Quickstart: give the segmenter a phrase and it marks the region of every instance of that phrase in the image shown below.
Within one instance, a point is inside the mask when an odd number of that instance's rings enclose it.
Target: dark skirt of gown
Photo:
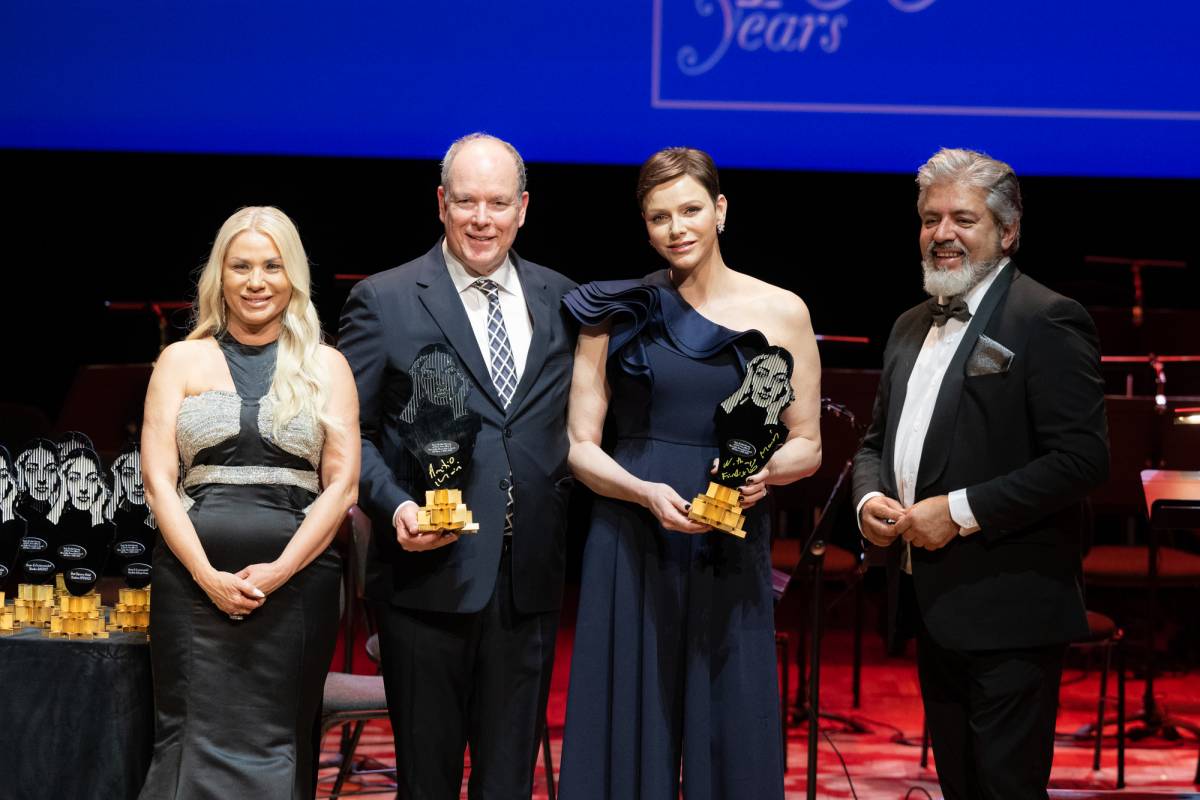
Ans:
[[[154,550],[150,635],[156,711],[156,741],[152,764],[140,797],[144,800],[306,800],[313,796],[316,773],[320,703],[336,637],[339,614],[340,558],[329,549],[267,598],[263,606],[236,622],[218,609],[160,538]],[[248,565],[276,560],[299,527],[315,494],[296,485],[204,483],[187,491],[195,502],[187,513],[214,569],[236,573]],[[236,438],[199,452],[195,464],[284,466],[296,469],[295,457],[262,440],[256,419],[260,387],[240,373],[248,366],[234,359],[254,354],[254,348],[232,351],[222,343],[241,397],[240,430]]]
[[[669,800],[682,794],[690,800],[783,798],[783,778],[767,515],[761,507],[747,511],[745,540],[720,532],[692,535],[664,530],[647,510],[628,502],[597,498],[584,553],[580,606],[572,662],[561,779],[564,799]],[[615,429],[614,459],[636,477],[671,485],[687,501],[705,490],[717,450],[712,412],[741,385],[745,361],[766,346],[761,333],[736,333],[711,323],[685,305],[661,272],[642,281],[606,282],[584,286],[566,298],[567,307],[584,325],[612,319],[607,373],[611,389],[609,422]]]

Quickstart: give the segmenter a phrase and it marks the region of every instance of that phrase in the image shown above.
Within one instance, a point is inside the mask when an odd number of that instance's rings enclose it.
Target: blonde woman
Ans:
[[[319,320],[312,304],[308,262],[293,222],[277,208],[259,207],[238,210],[220,229],[198,283],[195,327],[186,340],[166,348],[157,362],[147,393],[141,451],[146,498],[162,535],[154,553],[151,645],[157,715],[155,755],[141,797],[293,799],[313,796],[316,771],[314,729],[337,628],[340,567],[329,545],[342,518],[356,499],[359,468],[358,402],[351,372],[338,351],[320,344]]]

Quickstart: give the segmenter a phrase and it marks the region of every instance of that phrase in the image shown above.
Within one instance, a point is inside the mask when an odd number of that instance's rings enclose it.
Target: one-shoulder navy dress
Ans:
[[[675,800],[681,788],[687,800],[760,800],[783,797],[783,776],[770,571],[768,514],[758,506],[747,511],[745,540],[718,531],[695,535],[664,530],[648,510],[629,502],[597,497],[584,554],[580,603],[571,670],[561,781],[564,799]],[[611,394],[608,421],[616,434],[611,456],[635,477],[671,485],[687,501],[705,490],[716,449],[714,408],[740,386],[747,361],[767,346],[759,331],[734,332],[707,320],[684,302],[663,270],[638,281],[608,281],[585,284],[564,297],[566,308],[585,326],[611,321],[607,373]]]

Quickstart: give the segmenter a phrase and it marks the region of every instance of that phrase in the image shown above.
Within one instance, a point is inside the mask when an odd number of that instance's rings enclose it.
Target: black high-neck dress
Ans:
[[[324,681],[331,660],[339,616],[340,559],[329,549],[267,598],[263,606],[237,622],[216,607],[160,538],[154,553],[150,633],[156,708],[155,752],[141,796],[145,800],[229,800],[306,800],[314,795],[318,718]],[[227,336],[220,340],[237,392],[214,390],[185,398],[178,413],[176,431],[182,466],[181,498],[213,568],[234,573],[249,565],[277,559],[295,533],[319,490],[317,470],[324,436],[320,422],[305,413],[293,419],[276,436],[272,433],[274,398],[268,392],[274,374],[276,345],[246,346]]]

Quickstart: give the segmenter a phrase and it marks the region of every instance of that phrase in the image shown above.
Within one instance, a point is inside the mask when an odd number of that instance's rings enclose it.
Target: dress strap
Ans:
[[[227,332],[216,338],[224,357],[238,394],[245,402],[257,402],[269,391],[274,375],[276,365],[278,340],[262,345],[248,345],[240,342]]]

